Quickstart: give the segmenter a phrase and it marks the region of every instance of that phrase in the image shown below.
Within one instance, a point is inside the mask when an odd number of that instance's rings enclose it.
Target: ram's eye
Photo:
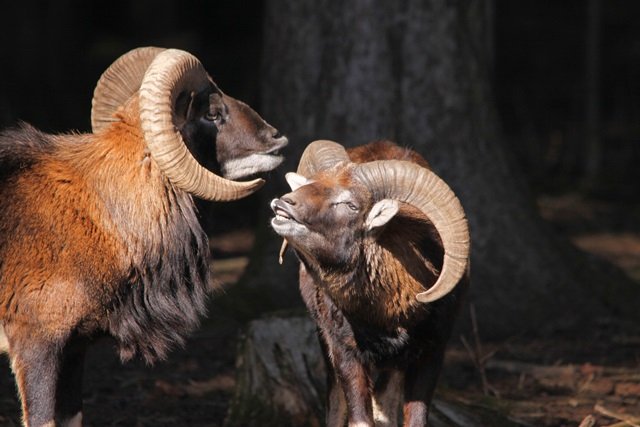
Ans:
[[[358,208],[355,204],[351,202],[348,202],[346,203],[350,210],[354,211],[358,210]]]
[[[208,112],[205,116],[206,119],[210,121],[216,122],[216,123],[220,121],[222,117],[220,113],[218,112],[214,113]]]

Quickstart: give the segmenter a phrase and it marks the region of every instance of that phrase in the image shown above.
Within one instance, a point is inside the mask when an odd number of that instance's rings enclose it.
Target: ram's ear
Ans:
[[[384,199],[374,204],[367,217],[365,224],[367,230],[369,231],[387,224],[397,213],[399,209],[398,201],[390,199]]]
[[[288,172],[290,173],[286,173],[285,178],[291,189],[293,191],[297,190],[298,188],[311,183],[314,181],[308,179],[302,175],[292,172]]]

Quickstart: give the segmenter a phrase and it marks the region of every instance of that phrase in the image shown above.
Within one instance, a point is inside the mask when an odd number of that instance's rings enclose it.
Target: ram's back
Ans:
[[[428,169],[430,169],[428,162],[419,154],[411,149],[399,146],[392,142],[387,140],[381,140],[347,149],[350,160],[355,163],[363,163],[380,160],[397,160],[410,161]]]
[[[22,123],[19,127],[6,130],[0,133],[0,182],[4,186],[4,182],[20,172],[31,167],[38,157],[44,153],[52,151],[53,145],[51,138],[28,124]]]

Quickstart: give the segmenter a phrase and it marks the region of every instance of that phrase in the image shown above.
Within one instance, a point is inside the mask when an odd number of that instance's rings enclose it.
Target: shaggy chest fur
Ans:
[[[435,282],[439,273],[437,268],[424,254],[425,250],[420,241],[412,241],[403,234],[398,234],[394,232],[393,238],[365,242],[355,269],[344,275],[324,275],[321,280],[326,284],[327,292],[339,308],[351,317],[385,329],[400,327],[409,327],[422,316],[424,306],[415,299],[416,294],[425,290]]]
[[[172,346],[182,344],[185,336],[195,328],[205,311],[205,304],[210,281],[207,238],[200,226],[191,196],[173,187],[160,172],[143,147],[134,143],[143,139],[137,133],[138,126],[123,125],[114,127],[112,138],[121,139],[119,147],[124,147],[117,157],[128,159],[121,171],[110,170],[103,175],[93,175],[93,184],[102,201],[110,220],[106,228],[119,237],[124,247],[120,254],[126,254],[123,260],[121,280],[108,305],[108,332],[118,341],[121,359],[125,360],[139,354],[148,362],[164,357]],[[109,153],[101,152],[102,157],[109,157]]]

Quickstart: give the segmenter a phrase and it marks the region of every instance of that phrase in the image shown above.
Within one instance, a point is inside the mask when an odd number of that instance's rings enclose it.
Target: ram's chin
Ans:
[[[225,178],[233,180],[250,177],[263,172],[267,172],[272,170],[279,166],[283,162],[284,158],[283,156],[270,154],[264,154],[252,154],[248,156],[236,159],[229,160],[222,165],[222,172]]]
[[[308,230],[306,226],[302,224],[290,219],[280,215],[276,215],[271,221],[271,225],[275,232],[282,237],[287,238],[299,236],[307,232]]]

